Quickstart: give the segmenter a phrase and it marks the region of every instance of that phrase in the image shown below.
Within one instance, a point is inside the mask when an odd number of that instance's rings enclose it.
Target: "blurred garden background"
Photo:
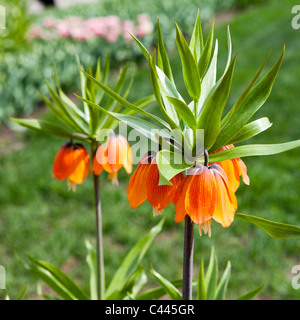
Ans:
[[[3,5],[6,9],[6,28],[0,31],[0,262],[6,269],[6,290],[0,290],[1,299],[7,291],[13,298],[29,283],[26,299],[37,299],[37,279],[22,266],[26,259],[26,252],[38,259],[47,261],[59,267],[84,287],[88,288],[88,271],[85,260],[86,251],[83,239],[95,240],[92,178],[87,180],[75,193],[69,191],[65,183],[52,178],[52,165],[56,152],[65,141],[23,130],[9,120],[9,116],[41,117],[45,119],[51,117],[36,90],[48,96],[44,79],[50,80],[55,66],[63,88],[77,102],[73,94],[79,87],[80,82],[76,54],[86,68],[90,62],[95,65],[99,56],[103,61],[108,50],[115,72],[128,61],[135,69],[135,78],[128,101],[133,101],[152,93],[151,82],[147,64],[138,47],[128,36],[126,29],[131,28],[147,48],[152,50],[157,42],[156,23],[159,18],[177,86],[180,92],[184,89],[181,67],[176,46],[174,20],[185,34],[191,34],[199,7],[205,36],[213,18],[216,23],[216,37],[219,41],[219,69],[223,70],[227,56],[226,25],[230,26],[234,53],[239,52],[228,106],[232,105],[252,78],[268,54],[272,50],[267,66],[271,66],[279,56],[285,43],[286,49],[285,57],[270,97],[263,108],[263,112],[274,124],[265,134],[251,139],[249,143],[277,143],[300,138],[300,30],[294,30],[290,24],[294,15],[290,12],[296,1],[222,0],[127,0],[76,1],[76,5],[57,1],[57,6],[44,8],[39,4],[18,0],[4,0]],[[235,221],[230,228],[224,229],[215,223],[212,224],[212,237],[195,235],[195,276],[202,257],[208,262],[211,246],[215,247],[220,267],[224,269],[229,259],[232,265],[232,275],[228,288],[228,298],[234,298],[263,284],[266,286],[257,298],[262,299],[300,299],[300,291],[292,288],[292,267],[300,263],[299,240],[274,240],[260,229],[241,221]],[[250,186],[242,185],[237,192],[239,212],[300,226],[300,149],[275,156],[248,158],[244,160],[248,168]],[[109,280],[130,248],[162,218],[153,216],[151,206],[145,203],[135,210],[130,209],[126,192],[129,176],[121,170],[119,186],[113,186],[104,173],[101,174],[103,206],[103,219],[106,275]],[[163,230],[152,245],[143,262],[148,270],[152,264],[156,270],[169,279],[181,278],[182,263],[183,225],[174,223],[174,206],[165,209],[166,221]],[[100,16],[108,27],[97,34],[94,29]],[[148,288],[154,284],[149,273]],[[149,110],[157,112],[156,105],[150,105]],[[82,27],[89,23],[89,32]]]

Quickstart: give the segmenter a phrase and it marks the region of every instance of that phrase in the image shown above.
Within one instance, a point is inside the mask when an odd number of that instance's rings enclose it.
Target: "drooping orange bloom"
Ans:
[[[172,178],[170,181],[173,185],[163,185],[159,186],[159,172],[158,167],[156,161],[156,152],[149,152],[141,159],[136,170],[133,174],[130,179],[128,188],[126,191],[128,195],[128,199],[130,206],[134,209],[147,200],[153,208],[153,214],[155,215],[162,214],[164,209],[172,202],[174,201],[176,189],[184,177],[185,176],[181,173]]]
[[[175,200],[175,221],[180,222],[184,221],[186,215],[189,215],[192,221],[199,225],[200,236],[202,227],[205,233],[211,233],[210,228],[211,219],[213,219],[224,227],[228,227],[232,223],[237,206],[237,201],[233,191],[229,184],[226,174],[220,165],[214,164],[208,167],[201,164],[198,164],[189,170],[188,174],[178,187],[176,191]]]
[[[83,145],[79,144],[73,144],[71,141],[62,146],[56,155],[53,166],[53,177],[54,177],[60,180],[64,180],[68,177],[68,184],[69,188],[75,190],[77,184],[82,184],[85,178],[87,177],[90,170],[89,159],[89,155]]]
[[[100,164],[98,162],[96,158],[96,156],[94,156],[93,161],[93,171],[95,175],[99,175],[101,174],[103,170],[103,166]]]
[[[245,184],[249,185],[250,183],[249,176],[248,178],[247,172],[247,168],[243,161],[239,158],[234,158],[236,159],[232,159],[219,162],[215,163],[221,166],[225,172],[227,176],[229,184],[234,192],[237,190],[240,184],[240,179],[241,175]],[[232,144],[221,148],[215,152],[213,153],[219,152],[233,148],[235,147]]]
[[[117,175],[119,170],[124,167],[127,173],[131,173],[133,160],[132,152],[129,145],[127,141],[123,136],[119,135],[115,135],[108,138],[105,149],[101,144],[98,148],[96,154],[96,159],[99,164],[103,167],[103,169],[109,173],[108,177],[112,180],[113,184],[117,185],[118,183]]]

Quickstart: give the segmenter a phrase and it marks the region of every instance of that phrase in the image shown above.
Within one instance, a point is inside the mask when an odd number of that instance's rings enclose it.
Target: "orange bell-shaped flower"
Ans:
[[[239,158],[235,158],[233,159],[227,160],[215,163],[221,166],[225,172],[228,179],[229,184],[234,192],[237,190],[240,184],[240,179],[241,175],[245,184],[249,185],[250,183],[249,176],[248,178],[247,172],[247,168],[243,161]],[[234,148],[233,144],[226,146],[221,148],[215,152],[214,153]]]
[[[202,227],[205,232],[211,233],[210,228],[211,218],[212,218],[224,227],[228,227],[232,223],[237,206],[237,201],[233,191],[229,185],[227,177],[221,166],[214,164],[208,167],[201,164],[198,164],[189,170],[188,174],[178,187],[176,192],[175,209],[175,222],[183,222],[187,213],[193,222],[199,225],[200,236]]]
[[[124,167],[127,173],[131,173],[133,160],[132,152],[129,145],[127,141],[123,136],[119,135],[115,135],[108,138],[105,149],[101,144],[98,148],[96,154],[96,159],[98,163],[102,166],[105,171],[109,173],[108,177],[112,180],[113,184],[117,185],[118,183],[117,175],[119,170]]]
[[[153,208],[153,214],[155,215],[162,214],[164,209],[172,202],[174,201],[176,188],[180,183],[184,177],[182,173],[178,174],[169,181],[173,184],[171,185],[163,185],[159,186],[159,172],[158,167],[156,161],[156,152],[148,152],[140,161],[136,170],[133,174],[130,179],[128,188],[126,191],[128,195],[128,199],[130,206],[134,209],[144,202],[146,199],[150,203]]]
[[[54,177],[60,180],[64,180],[68,177],[68,184],[69,188],[75,190],[77,184],[82,184],[85,178],[87,177],[90,170],[89,159],[89,155],[83,145],[79,144],[73,144],[71,141],[62,146],[56,155],[53,166],[53,177]]]
[[[103,166],[100,164],[98,162],[96,158],[96,156],[94,156],[93,161],[93,171],[95,175],[99,175],[101,174],[103,170]]]

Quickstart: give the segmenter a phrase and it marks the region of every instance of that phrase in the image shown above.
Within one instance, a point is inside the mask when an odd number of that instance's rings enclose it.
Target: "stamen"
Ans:
[[[154,208],[153,209],[153,214],[154,216],[161,215],[163,213],[164,209],[159,209],[161,210]]]
[[[116,172],[112,172],[114,173],[110,173],[109,172],[108,177],[112,182],[112,185],[117,186],[119,185],[118,177],[117,179],[118,173]]]
[[[68,190],[71,191],[71,189],[74,193],[76,190],[76,184],[73,182],[69,180],[67,182]]]
[[[205,222],[204,223],[199,225],[199,233],[201,237],[202,235],[202,228],[204,233],[204,234],[208,234],[209,237],[211,237],[211,220]]]

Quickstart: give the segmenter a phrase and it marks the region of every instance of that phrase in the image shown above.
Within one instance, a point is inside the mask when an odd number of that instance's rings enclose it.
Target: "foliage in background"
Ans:
[[[5,20],[5,29],[0,29],[0,55],[6,54],[10,52],[14,52],[17,50],[23,51],[28,45],[26,38],[27,33],[33,21],[33,17],[28,13],[27,6],[28,2],[23,0],[5,0],[1,1],[1,5],[5,8],[6,19]]]
[[[42,78],[50,78],[54,62],[61,74],[61,85],[68,93],[79,85],[73,81],[78,71],[74,68],[75,52],[80,56],[82,64],[87,66],[90,61],[94,61],[99,57],[104,58],[108,49],[111,54],[112,65],[116,67],[128,60],[138,60],[142,56],[138,47],[121,37],[116,43],[109,43],[104,39],[92,39],[88,42],[69,39],[52,39],[48,41],[37,39],[31,40],[30,45],[24,46],[13,53],[7,52],[0,56],[0,94],[1,98],[0,111],[0,123],[9,116],[27,114],[31,113],[42,100],[36,92],[38,90],[47,95],[47,89]],[[166,1],[154,0],[150,2],[142,0],[135,1],[132,7],[127,1],[117,0],[105,0],[95,4],[76,6],[63,10],[55,8],[48,9],[34,19],[36,23],[41,25],[44,17],[51,17],[60,19],[70,16],[78,16],[79,11],[81,17],[85,19],[97,16],[117,15],[123,20],[130,19],[135,21],[139,14],[146,12],[151,18],[153,25],[158,17],[164,26],[164,34],[168,36],[165,45],[167,50],[172,50],[174,45],[171,40],[175,34],[173,26],[175,19],[184,33],[190,33],[194,19],[193,14],[200,7],[202,20],[204,23],[217,12],[232,7],[232,1],[226,2],[218,0],[200,0]],[[155,41],[156,32],[142,38],[146,47],[150,48]],[[27,19],[12,19],[16,26],[22,33],[27,32],[29,26],[17,25]],[[24,5],[24,1],[16,0],[14,6],[20,5],[20,13]],[[27,17],[29,13],[25,11],[21,15]],[[19,43],[19,37],[15,39]]]

